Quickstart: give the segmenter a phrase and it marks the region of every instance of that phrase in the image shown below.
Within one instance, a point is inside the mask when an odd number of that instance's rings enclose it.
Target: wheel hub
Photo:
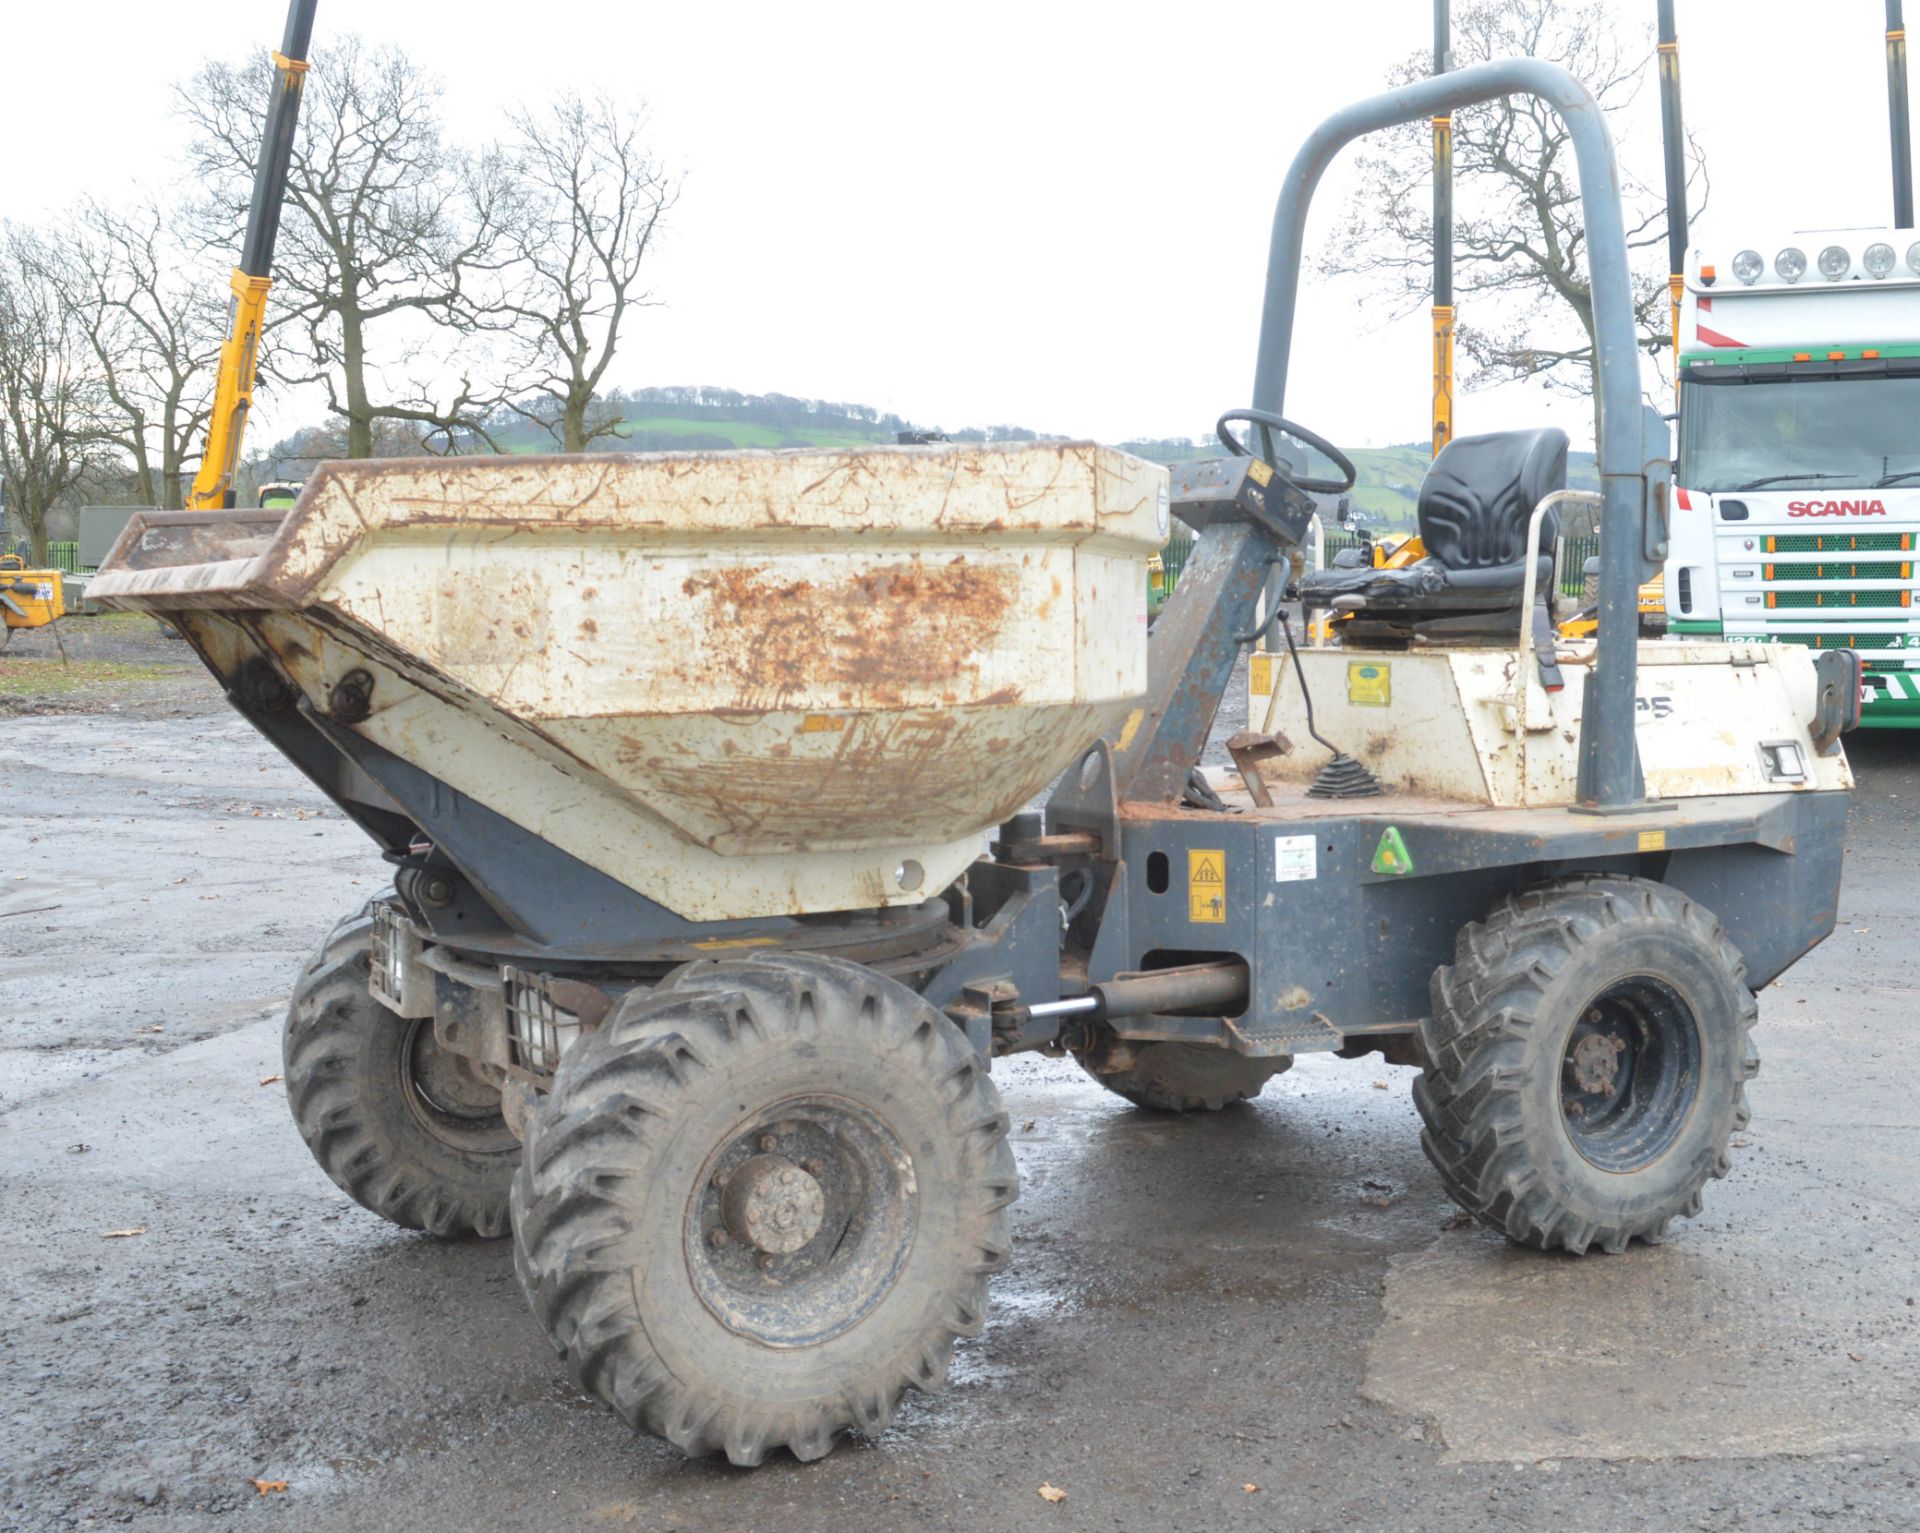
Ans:
[[[518,1143],[502,1113],[500,1085],[486,1076],[476,1062],[438,1046],[430,1018],[414,1021],[400,1060],[403,1093],[414,1118],[433,1136],[453,1148],[476,1153],[511,1151]]]
[[[1613,1034],[1588,1034],[1575,1045],[1569,1056],[1568,1067],[1579,1090],[1584,1093],[1610,1095],[1615,1089],[1619,1072],[1619,1057],[1627,1046],[1624,1039]]]
[[[805,1247],[818,1233],[825,1215],[825,1196],[819,1180],[782,1155],[762,1153],[749,1158],[729,1178],[722,1197],[722,1217],[729,1234],[770,1255],[788,1255]]]
[[[770,1346],[806,1346],[839,1334],[870,1312],[893,1286],[913,1246],[919,1213],[913,1163],[898,1135],[872,1111],[845,1098],[825,1093],[795,1096],[767,1106],[731,1130],[708,1158],[689,1194],[683,1243],[690,1277],[703,1305],[728,1329]]]
[[[1673,1144],[1701,1092],[1702,1037],[1691,1007],[1673,986],[1651,976],[1633,976],[1612,984],[1581,1011],[1567,1037],[1563,1053],[1560,1090],[1562,1120],[1573,1145],[1586,1160],[1604,1171],[1631,1173],[1652,1165]]]

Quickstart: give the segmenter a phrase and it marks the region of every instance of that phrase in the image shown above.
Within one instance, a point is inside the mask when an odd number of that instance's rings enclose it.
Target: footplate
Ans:
[[[1289,1013],[1258,1019],[1222,1020],[1228,1046],[1235,1052],[1252,1058],[1266,1058],[1339,1048],[1345,1039],[1341,1031],[1317,1013]]]

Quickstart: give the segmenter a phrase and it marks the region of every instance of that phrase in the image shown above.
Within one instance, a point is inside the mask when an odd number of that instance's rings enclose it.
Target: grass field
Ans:
[[[718,437],[738,449],[770,449],[784,447],[849,448],[893,442],[892,432],[847,430],[844,422],[836,422],[833,429],[814,429],[801,422],[789,427],[726,419],[693,410],[684,414],[654,414],[623,419],[615,433],[624,442],[644,435],[651,438],[647,445],[660,450],[672,450],[675,438],[709,443]],[[524,454],[557,451],[553,439],[528,427],[509,432],[501,440],[504,450]],[[597,450],[611,450],[614,445],[603,440],[594,444]]]
[[[111,694],[122,688],[178,677],[184,668],[178,665],[97,660],[74,660],[63,665],[58,659],[0,659],[0,700],[11,702],[28,700],[56,702],[88,695]]]

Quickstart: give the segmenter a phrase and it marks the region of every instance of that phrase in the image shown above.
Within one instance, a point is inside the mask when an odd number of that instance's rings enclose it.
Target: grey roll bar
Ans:
[[[1584,807],[1609,811],[1634,805],[1642,794],[1634,737],[1638,584],[1651,482],[1647,476],[1631,283],[1615,151],[1601,111],[1593,96],[1567,71],[1542,59],[1516,58],[1480,65],[1413,83],[1357,103],[1329,117],[1305,142],[1287,173],[1274,216],[1253,400],[1253,408],[1281,414],[1284,406],[1306,217],[1315,187],[1338,151],[1365,133],[1518,93],[1546,100],[1567,127],[1575,153],[1586,231],[1596,335],[1596,388],[1600,403],[1598,462],[1603,498],[1597,662],[1587,680],[1580,746],[1578,799]]]

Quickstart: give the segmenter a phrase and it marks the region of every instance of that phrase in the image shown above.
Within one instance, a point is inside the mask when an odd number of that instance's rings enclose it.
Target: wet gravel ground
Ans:
[[[684,1461],[573,1394],[525,1310],[504,1244],[439,1245],[363,1214],[323,1179],[294,1133],[279,1084],[278,1013],[295,970],[332,920],[386,883],[372,849],[199,681],[122,713],[15,717],[0,733],[0,1248],[0,1528],[599,1529],[1403,1528],[1910,1529],[1920,1522],[1920,1126],[1903,1066],[1919,987],[1908,970],[1920,741],[1864,737],[1840,933],[1763,996],[1755,1121],[1703,1214],[1663,1247],[1580,1261],[1519,1251],[1456,1221],[1418,1146],[1407,1071],[1369,1060],[1308,1059],[1247,1108],[1189,1120],[1134,1112],[1060,1063],[1022,1058],[999,1066],[1023,1178],[1014,1253],[985,1336],[962,1347],[949,1393],[910,1402],[882,1440],[750,1472]]]

